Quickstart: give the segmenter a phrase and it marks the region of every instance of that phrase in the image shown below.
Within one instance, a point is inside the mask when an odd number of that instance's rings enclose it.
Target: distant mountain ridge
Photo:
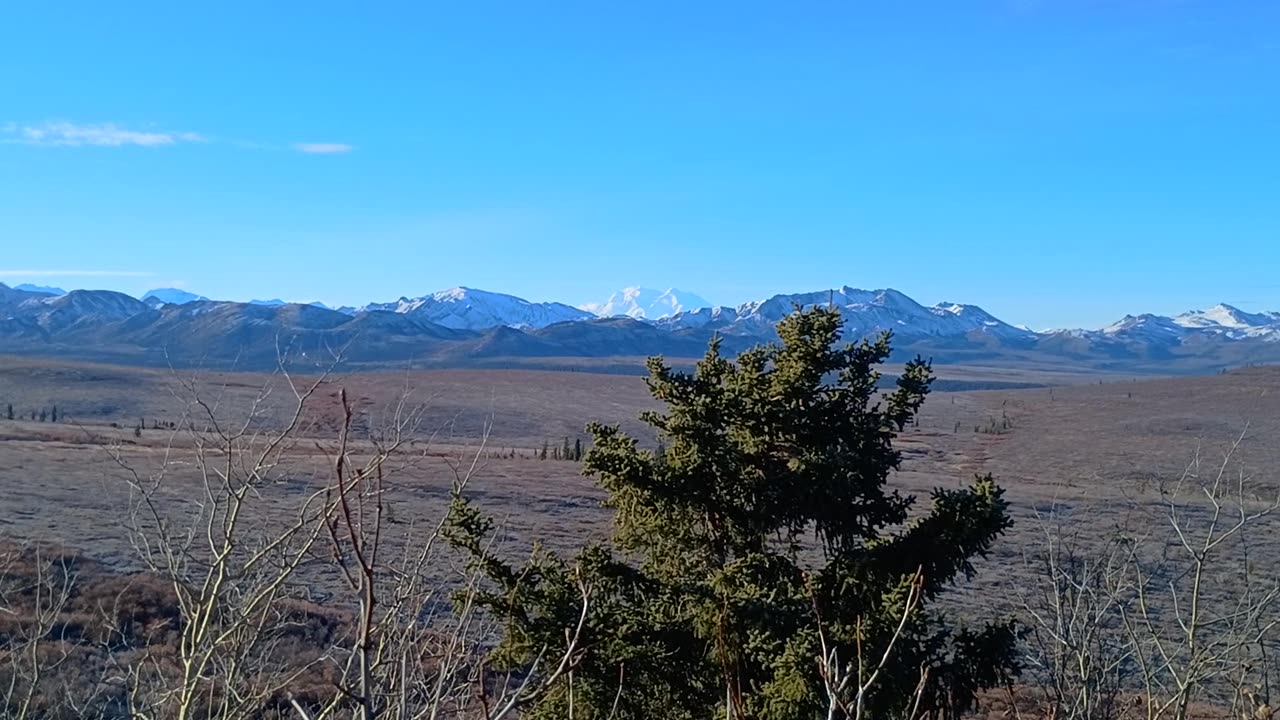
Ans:
[[[1280,362],[1280,312],[1251,313],[1223,304],[1170,317],[1149,314],[1131,315],[1100,329],[1037,332],[1003,321],[975,305],[947,302],[927,306],[894,289],[865,290],[849,287],[776,296],[731,307],[706,307],[698,296],[676,290],[656,291],[628,288],[604,303],[577,307],[555,302],[534,302],[510,295],[462,287],[395,301],[332,309],[319,303],[301,304],[275,300],[244,303],[215,301],[183,290],[149,291],[145,301],[111,291],[75,290],[61,295],[0,285],[0,352],[73,356],[125,362],[270,366],[280,346],[317,362],[340,352],[353,365],[377,367],[413,362],[437,366],[553,365],[553,358],[632,358],[653,354],[698,357],[712,336],[720,336],[729,351],[774,339],[776,323],[796,306],[830,305],[841,311],[850,340],[892,331],[896,358],[922,354],[942,363],[1043,364],[1150,373],[1201,372],[1248,363]]]
[[[771,334],[773,326],[796,306],[830,305],[839,309],[846,320],[846,332],[862,336],[888,331],[904,334],[937,337],[958,337],[974,332],[990,334],[1004,339],[1025,340],[1035,338],[1035,333],[1003,322],[976,306],[943,302],[931,307],[924,307],[901,292],[892,289],[862,290],[845,286],[836,290],[775,296],[763,301],[746,303],[735,308],[704,308],[675,314],[657,321],[658,325],[674,329],[709,329],[732,335],[759,336]]]
[[[25,283],[14,286],[13,289],[22,291],[56,295],[65,295],[66,291],[58,287],[36,285]]]
[[[176,288],[159,288],[148,291],[140,298],[143,302],[153,306],[167,305],[172,304],[179,305],[188,303],[208,300],[209,298]]]

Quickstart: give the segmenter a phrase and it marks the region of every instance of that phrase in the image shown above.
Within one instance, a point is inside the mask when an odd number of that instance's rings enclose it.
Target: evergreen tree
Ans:
[[[544,440],[539,459],[544,461],[548,459],[548,452],[549,446],[548,442]]]
[[[567,436],[563,438],[560,453],[560,458],[566,460],[572,460],[572,449]]]
[[[583,450],[581,438],[575,438],[573,450],[573,460],[576,462],[581,461],[583,457]]]
[[[15,414],[13,406],[10,402],[7,406],[7,419],[11,421],[15,419]]]
[[[39,412],[39,422],[46,422],[48,417],[47,410],[42,407]]]
[[[58,422],[58,410],[56,405],[52,407],[51,416],[51,422],[56,423]]]
[[[590,425],[594,446],[586,453],[584,472],[602,483],[616,527],[611,542],[587,546],[569,560],[538,549],[527,568],[514,567],[486,550],[493,524],[457,495],[447,537],[467,551],[492,582],[479,601],[505,623],[505,636],[491,658],[494,667],[528,671],[547,649],[563,648],[582,611],[580,587],[591,589],[573,672],[532,700],[521,717],[537,720],[566,717],[571,702],[577,717],[688,720],[807,720],[828,716],[829,702],[817,666],[824,647],[843,663],[887,659],[865,704],[863,717],[886,718],[906,708],[927,670],[920,713],[953,717],[968,708],[977,690],[995,685],[1015,670],[1013,624],[997,622],[975,630],[957,627],[929,607],[1010,525],[1002,490],[987,476],[965,489],[936,489],[930,510],[906,523],[916,499],[886,487],[887,477],[901,462],[892,440],[917,414],[932,381],[930,364],[918,359],[907,364],[894,392],[882,394],[876,367],[890,356],[889,336],[855,345],[837,345],[843,323],[837,310],[818,308],[794,312],[777,326],[781,342],[754,348],[729,361],[715,340],[692,374],[674,371],[658,357],[648,361],[650,393],[666,408],[641,415],[663,440],[659,452],[644,452],[615,426]]]

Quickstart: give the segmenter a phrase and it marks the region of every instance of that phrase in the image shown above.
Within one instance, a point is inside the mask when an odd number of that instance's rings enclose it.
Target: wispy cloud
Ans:
[[[153,272],[137,271],[90,270],[28,269],[0,269],[0,277],[37,278],[64,277],[116,277],[125,278],[130,277],[137,278],[154,276]]]
[[[353,145],[333,142],[305,142],[282,144],[240,139],[220,138],[197,132],[167,130],[152,128],[128,128],[112,123],[77,123],[61,120],[35,124],[8,122],[0,124],[0,143],[50,147],[81,147],[86,146],[109,147],[137,146],[144,147],[162,147],[188,143],[209,143],[254,150],[291,150],[308,154],[335,154],[348,153],[355,149]]]
[[[309,154],[330,154],[347,153],[354,149],[353,145],[338,143],[296,143],[292,147],[301,152]]]
[[[53,121],[35,125],[20,125],[10,122],[2,128],[10,141],[32,145],[51,146],[105,146],[109,147],[134,146],[154,147],[174,145],[180,143],[203,142],[207,139],[199,133],[155,130],[137,130],[124,128],[111,123],[97,124],[80,124],[64,121]]]

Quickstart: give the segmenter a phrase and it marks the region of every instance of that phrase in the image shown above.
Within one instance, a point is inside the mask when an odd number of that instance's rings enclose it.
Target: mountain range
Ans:
[[[184,290],[156,289],[136,298],[112,291],[0,286],[0,352],[75,357],[119,362],[261,369],[275,364],[282,349],[304,363],[327,363],[337,354],[354,367],[386,367],[402,365],[564,367],[588,363],[596,369],[635,368],[639,357],[656,354],[677,358],[700,357],[710,337],[719,336],[729,352],[775,338],[775,324],[796,306],[830,305],[839,309],[846,321],[846,338],[857,339],[892,330],[896,359],[922,354],[940,363],[1052,367],[1163,374],[1210,371],[1250,363],[1280,362],[1280,312],[1250,313],[1224,304],[1175,316],[1131,315],[1100,329],[1037,332],[1000,320],[976,305],[948,302],[926,306],[893,289],[863,290],[850,287],[781,295],[732,307],[712,307],[696,295],[678,290],[624,289],[603,302],[577,306],[555,302],[533,302],[510,295],[462,287],[354,308],[257,300],[245,303],[212,300]]]

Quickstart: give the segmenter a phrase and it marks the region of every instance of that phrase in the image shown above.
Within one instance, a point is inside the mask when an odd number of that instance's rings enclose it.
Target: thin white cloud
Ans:
[[[144,277],[151,277],[155,273],[140,271],[85,270],[27,269],[0,269],[0,277],[36,278],[57,277],[133,277],[137,278]]]
[[[351,152],[356,148],[351,144],[331,142],[304,142],[285,145],[240,139],[218,138],[195,132],[127,128],[113,123],[80,123],[58,120],[35,124],[24,124],[10,121],[0,124],[0,144],[20,144],[49,147],[80,147],[87,146],[110,147],[136,146],[145,147],[162,147],[188,143],[213,143],[254,150],[291,150],[308,154],[339,154]]]
[[[354,148],[352,145],[339,143],[297,143],[292,146],[300,152],[311,154],[335,154],[351,152]]]
[[[80,124],[63,121],[52,121],[37,125],[20,125],[8,122],[3,128],[4,133],[9,136],[10,141],[31,145],[72,147],[85,146],[103,146],[107,147],[136,146],[153,147],[174,145],[179,143],[202,142],[206,140],[200,133],[150,130],[136,130],[124,128],[111,123],[97,124]]]

